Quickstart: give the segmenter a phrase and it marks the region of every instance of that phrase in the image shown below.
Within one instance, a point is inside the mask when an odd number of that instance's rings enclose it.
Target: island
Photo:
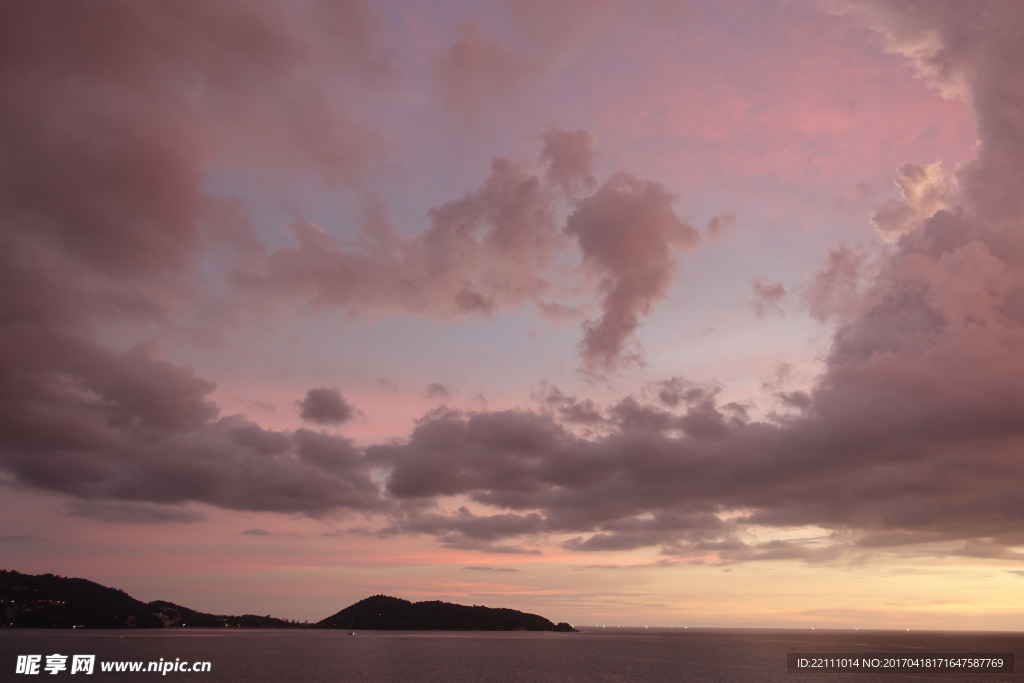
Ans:
[[[239,616],[208,614],[162,600],[141,602],[123,591],[80,578],[61,577],[52,574],[32,575],[0,569],[0,627],[15,628],[307,628],[358,630],[398,630],[575,631],[568,623],[555,624],[544,617],[511,609],[461,605],[437,601],[415,602],[384,595],[375,595],[360,601],[315,624],[249,614]]]
[[[506,608],[493,608],[477,605],[469,606],[437,601],[414,602],[385,595],[375,595],[360,601],[315,624],[319,628],[354,630],[449,630],[472,631],[476,630],[499,631],[525,630],[530,631],[575,631],[572,626],[564,622],[556,624],[541,616]]]

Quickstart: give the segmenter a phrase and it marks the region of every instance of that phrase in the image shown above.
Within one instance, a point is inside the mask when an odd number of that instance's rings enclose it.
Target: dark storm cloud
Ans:
[[[655,383],[655,387],[658,400],[667,406],[674,408],[682,403],[690,404],[704,400],[708,395],[708,390],[699,386],[680,377],[673,377],[666,380],[661,380]]]
[[[794,391],[790,392],[778,392],[775,394],[786,406],[802,410],[810,407],[812,403],[810,395],[806,392],[802,391]]]
[[[81,439],[76,431],[59,436],[22,433],[27,445],[20,450],[10,449],[5,453],[5,466],[19,481],[36,487],[64,492],[89,501],[97,500],[175,504],[196,501],[230,509],[296,512],[317,515],[344,508],[367,510],[379,509],[383,502],[366,464],[347,439],[301,430],[292,434],[280,434],[289,442],[287,451],[276,454],[238,444],[231,436],[241,419],[228,416],[188,431],[170,433],[130,432],[101,423],[80,426],[97,436],[92,442]],[[116,517],[119,509],[105,510],[92,514],[84,507],[78,513]],[[151,514],[128,507],[123,512],[125,517]],[[60,418],[70,421],[81,419],[76,411],[70,410]],[[87,410],[98,415],[102,421],[102,411]],[[46,424],[53,425],[57,416]]]
[[[304,399],[299,403],[301,419],[321,425],[333,425],[340,424],[351,419],[354,414],[354,409],[344,399],[337,389],[322,387],[309,390]]]
[[[594,401],[587,399],[580,399],[565,394],[556,387],[549,387],[538,398],[545,405],[556,410],[561,421],[570,424],[576,424],[592,426],[597,426],[605,423],[606,419]]]

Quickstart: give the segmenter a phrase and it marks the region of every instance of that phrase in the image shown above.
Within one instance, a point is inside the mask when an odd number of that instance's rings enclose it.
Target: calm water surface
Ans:
[[[344,631],[191,629],[148,631],[69,631],[0,629],[0,681],[143,681],[160,679],[201,683],[268,681],[297,682],[320,681],[646,681],[748,681],[869,683],[875,681],[920,681],[924,682],[1024,680],[1024,633],[992,633],[695,629],[605,629],[570,633],[410,632],[362,631],[353,636]],[[786,654],[790,652],[906,653],[965,652],[1013,652],[1018,674],[924,673],[895,675],[806,673],[786,673]],[[17,655],[53,655],[96,654],[96,672],[90,676],[71,673],[16,675]],[[157,661],[210,661],[209,673],[100,672],[101,661]]]

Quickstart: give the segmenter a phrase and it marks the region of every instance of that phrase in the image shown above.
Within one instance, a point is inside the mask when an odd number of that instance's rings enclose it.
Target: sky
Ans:
[[[371,594],[511,607],[578,624],[1023,630],[1024,573],[1024,5],[1010,0],[539,1],[45,2],[0,5],[0,563],[5,569],[80,577],[203,611],[315,621]]]

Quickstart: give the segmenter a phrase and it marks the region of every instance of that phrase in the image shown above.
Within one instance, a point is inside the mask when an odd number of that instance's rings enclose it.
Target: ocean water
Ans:
[[[410,632],[360,631],[353,636],[344,631],[207,629],[80,631],[0,629],[0,681],[60,680],[117,681],[189,680],[198,683],[278,681],[282,682],[351,681],[525,682],[530,681],[693,681],[842,682],[903,681],[939,682],[1024,680],[1024,633],[763,630],[757,629],[605,629],[568,633],[532,632]],[[934,653],[995,652],[1015,653],[1017,673],[968,672],[858,673],[787,672],[787,653],[904,653],[911,655]],[[174,671],[102,672],[102,663],[139,661],[171,669],[175,663],[209,662],[209,671],[190,672]],[[72,655],[95,655],[94,673],[71,673]],[[27,655],[41,655],[39,674],[18,673],[18,658]],[[44,668],[49,654],[67,655],[66,669],[50,675]]]

